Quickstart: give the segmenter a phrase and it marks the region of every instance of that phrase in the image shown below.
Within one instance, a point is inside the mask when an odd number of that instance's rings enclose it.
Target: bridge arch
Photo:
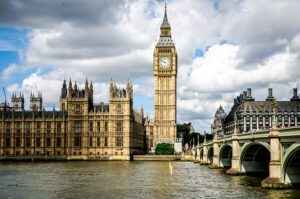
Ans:
[[[208,164],[212,164],[213,162],[213,157],[214,153],[213,146],[211,146],[208,148],[207,155],[207,162]]]
[[[253,143],[255,142],[249,142],[251,143],[246,143],[242,146],[241,150],[240,163],[240,169],[241,173],[244,173],[258,176],[265,177],[269,175],[270,152],[270,146],[268,143],[264,142],[259,142]]]
[[[282,176],[284,180],[285,183],[291,184],[296,187],[299,187],[300,185],[300,169],[299,171],[300,163],[300,144],[293,144],[287,149],[283,157],[282,168]]]
[[[200,155],[200,161],[203,161],[203,148],[204,147],[200,148],[199,157]]]
[[[225,144],[221,146],[219,152],[220,167],[229,168],[231,167],[232,157],[232,145],[228,144]]]

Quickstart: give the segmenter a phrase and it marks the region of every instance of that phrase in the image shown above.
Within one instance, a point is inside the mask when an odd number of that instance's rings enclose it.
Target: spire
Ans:
[[[88,79],[86,77],[85,85],[85,89],[88,89]]]
[[[165,0],[165,10],[163,22],[161,26],[161,28],[170,28],[170,25],[168,21],[167,14],[167,4]]]
[[[90,84],[90,88],[93,92],[93,84],[91,80]]]
[[[74,89],[76,93],[77,91],[77,84],[75,80]]]
[[[69,84],[69,89],[72,89],[72,82],[70,77]]]
[[[64,88],[68,87],[66,85],[66,80],[64,78],[63,84],[63,88]]]

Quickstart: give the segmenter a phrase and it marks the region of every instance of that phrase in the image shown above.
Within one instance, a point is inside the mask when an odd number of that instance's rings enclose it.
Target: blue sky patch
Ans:
[[[27,47],[29,41],[28,37],[28,33],[31,31],[28,29],[23,29],[8,27],[0,27],[0,51],[18,51],[19,49],[23,49]]]

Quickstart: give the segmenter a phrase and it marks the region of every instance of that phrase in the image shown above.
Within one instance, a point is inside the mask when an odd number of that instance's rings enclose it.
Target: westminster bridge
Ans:
[[[300,182],[300,127],[290,127],[288,128],[272,128],[269,130],[246,133],[238,133],[235,129],[234,134],[220,137],[218,137],[215,133],[213,141],[206,141],[206,138],[203,144],[199,145],[195,148],[195,161],[205,165],[208,164],[210,168],[227,168],[226,173],[230,175],[252,174],[253,175],[265,173],[268,177],[261,182],[261,186],[267,188],[285,188],[299,186]]]

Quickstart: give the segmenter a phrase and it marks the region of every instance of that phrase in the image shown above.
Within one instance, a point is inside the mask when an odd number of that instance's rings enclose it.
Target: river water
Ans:
[[[260,183],[261,179],[245,176],[229,176],[225,174],[223,170],[213,170],[201,165],[190,162],[157,162],[135,161],[131,162],[127,161],[114,161],[100,162],[80,161],[78,162],[18,162],[0,163],[0,198],[108,198],[203,198],[295,198],[300,197],[300,190],[268,190],[260,188]]]

